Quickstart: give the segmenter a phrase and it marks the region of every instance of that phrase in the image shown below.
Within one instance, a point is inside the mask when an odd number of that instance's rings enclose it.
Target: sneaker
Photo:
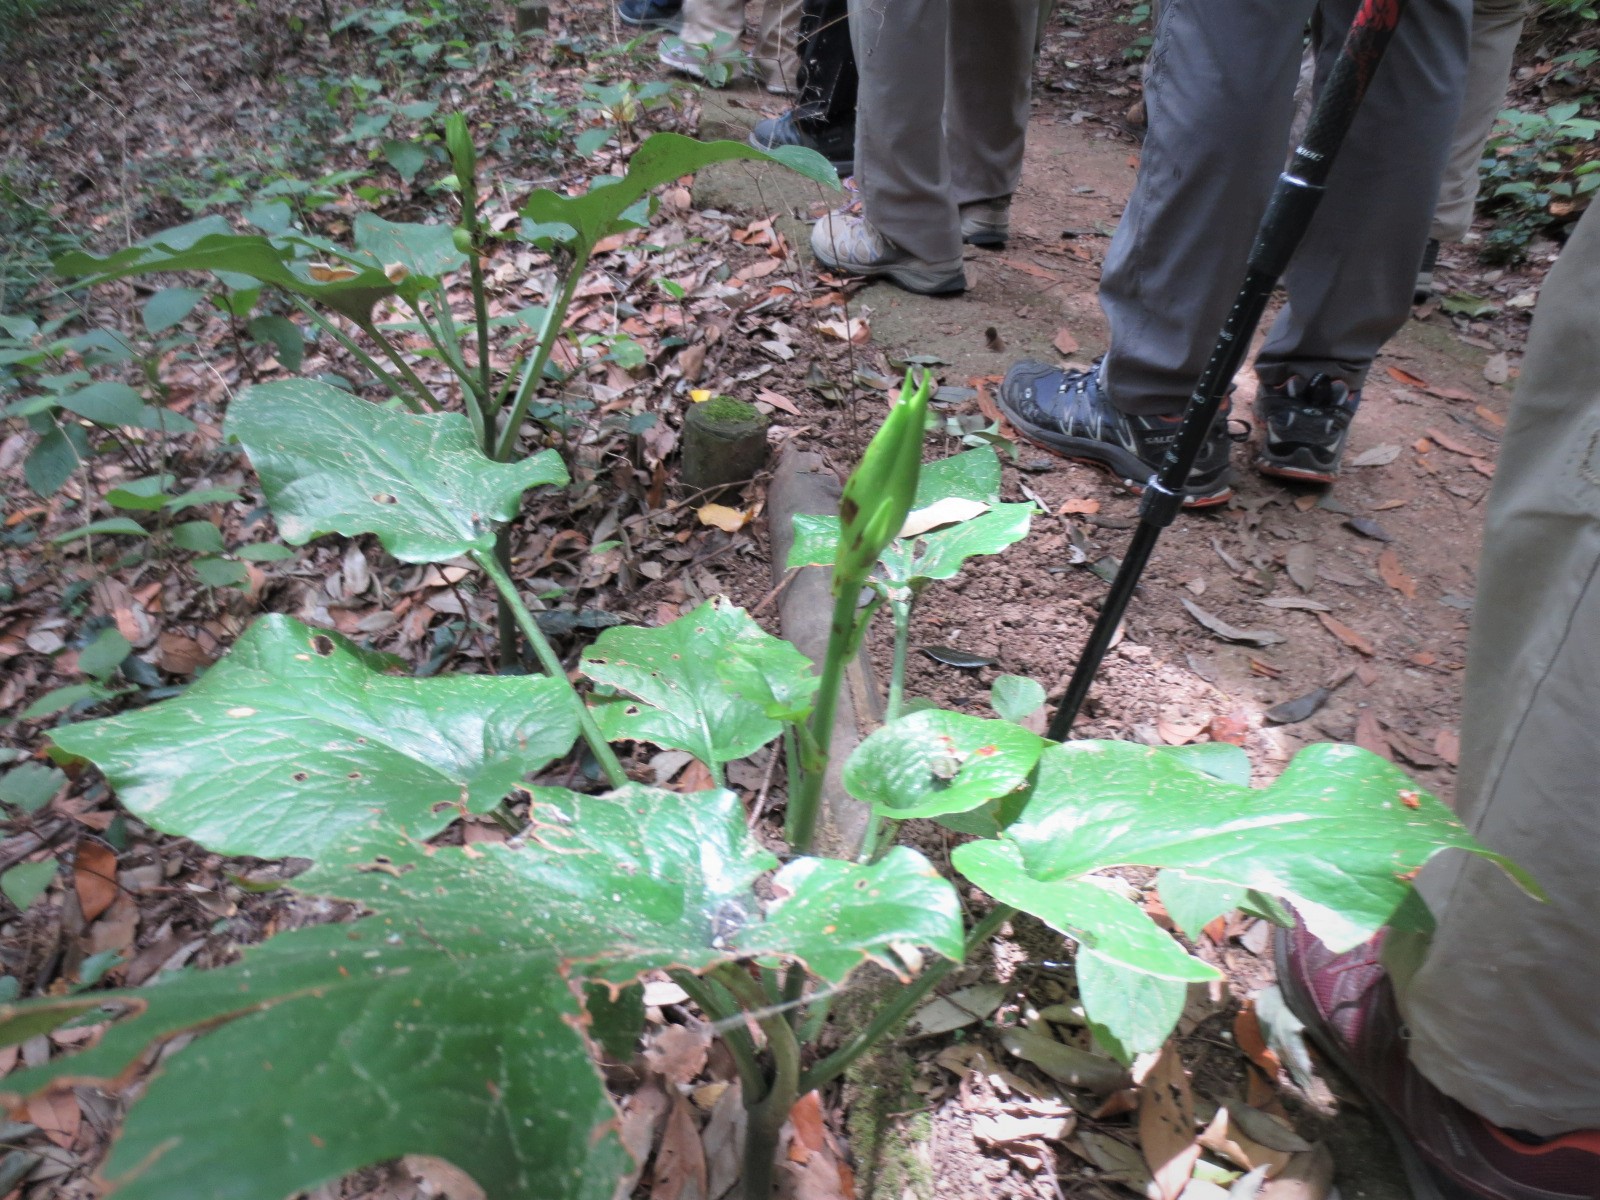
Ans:
[[[702,81],[706,79],[706,59],[696,55],[682,39],[673,37],[663,39],[658,48],[658,60],[664,65],[676,71]]]
[[[941,295],[963,292],[967,285],[961,258],[933,264],[916,258],[884,238],[864,216],[852,211],[853,205],[830,212],[815,223],[811,236],[811,246],[816,259],[830,271],[870,277],[883,277],[912,292],[929,295]]]
[[[1330,484],[1337,478],[1351,423],[1361,399],[1361,390],[1352,391],[1347,384],[1319,373],[1308,379],[1292,375],[1283,386],[1261,386],[1255,404],[1255,414],[1264,434],[1256,465],[1262,475],[1306,482]]]
[[[1440,243],[1437,239],[1429,238],[1426,243],[1423,257],[1415,283],[1413,301],[1414,305],[1421,305],[1433,297],[1433,274],[1437,265]]]
[[[620,22],[635,27],[665,29],[681,27],[682,0],[618,0],[617,15]]]
[[[1277,930],[1275,946],[1279,983],[1286,1002],[1321,1048],[1360,1089],[1384,1119],[1398,1147],[1414,1200],[1600,1200],[1600,1132],[1586,1131],[1540,1140],[1497,1128],[1439,1091],[1411,1066],[1406,1053],[1406,1034],[1388,977],[1380,962],[1382,935],[1352,951],[1336,955],[1298,924],[1293,930]]]
[[[1130,416],[1116,410],[1105,390],[1100,362],[1088,370],[1071,371],[1028,359],[1010,368],[998,391],[998,406],[1015,428],[1028,440],[1067,457],[1086,459],[1104,466],[1136,492],[1142,492],[1178,432],[1182,417]],[[1230,439],[1226,409],[1213,424],[1185,486],[1184,507],[1207,507],[1225,503],[1233,494],[1229,464]]]
[[[853,172],[855,131],[853,125],[828,127],[814,134],[799,127],[795,111],[791,109],[779,116],[762,120],[754,126],[747,139],[749,144],[759,149],[770,150],[781,146],[796,145],[814,150],[826,157],[841,177],[849,176]]]
[[[1003,248],[1007,243],[1009,231],[1010,196],[998,199],[972,202],[960,206],[961,234],[965,243],[984,248]]]

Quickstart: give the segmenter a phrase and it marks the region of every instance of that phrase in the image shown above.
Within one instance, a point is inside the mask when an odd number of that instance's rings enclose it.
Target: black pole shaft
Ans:
[[[1179,431],[1145,488],[1137,527],[1046,736],[1061,742],[1069,735],[1161,533],[1181,509],[1187,477],[1218,414],[1272,292],[1313,218],[1334,159],[1400,18],[1407,0],[1364,0],[1310,118],[1304,137],[1278,181],[1256,234],[1243,281],[1205,367],[1186,406]]]

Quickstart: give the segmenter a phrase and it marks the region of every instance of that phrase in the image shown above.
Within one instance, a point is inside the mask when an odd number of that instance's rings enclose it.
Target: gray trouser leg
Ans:
[[[1360,388],[1376,352],[1407,321],[1450,136],[1459,114],[1466,69],[1470,0],[1411,0],[1332,170],[1324,199],[1284,279],[1289,301],[1274,323],[1257,360],[1257,375],[1266,384],[1281,384],[1290,374],[1313,375],[1321,371]],[[1319,76],[1330,68],[1357,4],[1352,0],[1323,3],[1324,44],[1319,51]]]
[[[923,261],[942,263],[961,258],[958,204],[1010,194],[1019,176],[1026,125],[1032,48],[1037,19],[1037,0],[850,0],[850,25],[860,79],[857,106],[856,166],[867,218],[885,237]]]
[[[1600,1127],[1600,767],[1600,304],[1600,213],[1598,206],[1584,217],[1542,290],[1488,509],[1465,688],[1458,814],[1481,841],[1521,863],[1550,895],[1547,905],[1528,899],[1494,867],[1463,855],[1448,855],[1425,869],[1418,883],[1439,921],[1427,957],[1400,993],[1414,1064],[1441,1089],[1495,1124],[1543,1135]]]
[[[1527,0],[1474,0],[1467,77],[1462,110],[1452,137],[1430,236],[1441,242],[1458,242],[1469,229],[1479,188],[1480,166],[1485,143],[1496,116],[1504,107],[1512,60],[1527,10]]]
[[[1113,334],[1106,379],[1118,408],[1137,415],[1176,413],[1198,377],[1243,273],[1249,245],[1286,152],[1303,31],[1317,0],[1168,0],[1157,30],[1146,99],[1150,125],[1135,191],[1107,255],[1100,296]],[[1263,378],[1275,383],[1291,371],[1326,370],[1358,386],[1373,354],[1405,319],[1465,69],[1468,0],[1412,0],[1343,149],[1312,227],[1286,277],[1292,303],[1276,323],[1262,358]],[[1355,0],[1322,0],[1323,26],[1335,50],[1357,6]]]

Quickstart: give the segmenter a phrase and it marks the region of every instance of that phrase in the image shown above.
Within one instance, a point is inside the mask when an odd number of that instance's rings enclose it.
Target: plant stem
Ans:
[[[514,673],[523,666],[516,626],[516,617],[505,595],[500,594],[497,601],[496,626],[499,637],[498,655],[500,668],[503,673]],[[494,551],[494,555],[502,570],[509,576],[511,568],[510,527],[503,526],[497,531]],[[483,433],[486,440],[493,435],[487,430]]]
[[[537,349],[524,371],[510,414],[499,432],[494,457],[505,462],[516,443],[519,430],[564,324],[564,319],[589,257],[590,247],[580,245],[574,255],[574,261],[562,284],[558,297],[546,311],[538,337]]]
[[[464,210],[463,215],[473,238],[474,248],[470,254],[470,273],[473,292],[478,341],[477,347],[479,384],[478,389],[479,404],[484,407],[484,416],[487,421],[490,416],[486,406],[491,392],[490,329],[484,278],[480,257],[476,248],[478,235],[477,213],[468,213]]]
[[[332,337],[387,386],[392,393],[413,412],[422,413],[431,410],[431,394],[424,392],[421,397],[412,397],[405,385],[334,324],[321,315],[313,306],[300,297],[291,295],[290,299],[317,326]]]
[[[765,1097],[769,1083],[760,1065],[757,1049],[748,1029],[742,1023],[742,1012],[737,1006],[724,1003],[722,994],[708,982],[686,970],[674,970],[668,974],[717,1026],[735,1062],[747,1104],[755,1097]]]
[[[566,685],[577,708],[582,735],[613,787],[621,787],[629,782],[626,772],[595,722],[593,716],[571,683],[562,664],[519,595],[513,582],[493,552],[473,550],[471,556],[490,578],[500,595],[510,608],[515,621],[533,649],[545,673]]]
[[[893,996],[875,1015],[869,1024],[837,1050],[804,1073],[799,1082],[799,1094],[805,1094],[834,1080],[862,1055],[899,1024],[935,985],[958,965],[958,961],[941,959],[926,969],[912,984],[896,991]],[[1018,909],[1001,904],[973,928],[966,939],[962,962],[988,940],[1004,923],[1017,915]]]
[[[755,1015],[767,1038],[774,1065],[771,1085],[758,1103],[746,1098],[748,1120],[743,1162],[743,1194],[746,1200],[770,1200],[779,1134],[799,1095],[800,1045],[784,1013],[763,1007],[761,986],[740,968],[731,964],[723,964],[712,975]]]
[[[432,394],[427,385],[416,375],[414,371],[404,360],[400,352],[378,328],[375,322],[370,321],[361,327],[384,351],[404,379],[421,395],[432,399]]]
[[[828,765],[838,697],[848,659],[856,642],[857,606],[862,580],[836,580],[835,607],[815,706],[808,723],[811,737],[802,739],[800,783],[797,791],[790,796],[786,822],[788,839],[796,852],[803,855],[812,853],[825,770]]]

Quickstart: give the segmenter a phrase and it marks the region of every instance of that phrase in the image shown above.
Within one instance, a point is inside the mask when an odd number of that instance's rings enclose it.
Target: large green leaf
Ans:
[[[901,718],[872,733],[856,748],[844,767],[843,780],[847,789],[881,816],[903,819],[965,812],[1020,788],[1049,742],[1011,722],[985,719],[939,710],[923,710]]]
[[[242,275],[318,302],[358,322],[369,322],[373,305],[383,297],[403,291],[387,278],[380,263],[331,264],[335,269],[326,272],[300,255],[321,248],[295,236],[274,238],[217,231],[193,238],[184,226],[102,258],[75,250],[55,260],[55,271],[66,277],[84,277],[91,284],[137,275],[186,271],[201,271]],[[211,228],[228,229],[225,222]]]
[[[539,225],[566,225],[576,233],[576,243],[588,249],[617,227],[625,212],[655,188],[718,162],[740,160],[776,162],[829,187],[838,188],[838,175],[822,155],[798,146],[785,146],[766,151],[735,141],[702,142],[676,133],[655,133],[631,156],[626,174],[619,180],[594,183],[585,193],[571,197],[542,187],[531,195],[521,211],[524,218]]]
[[[58,745],[101,766],[127,807],[158,829],[192,838],[223,854],[315,857],[353,830],[377,827],[426,837],[438,832],[462,812],[491,810],[523,777],[565,754],[577,737],[577,712],[563,683],[544,677],[451,676],[423,679],[391,675],[393,660],[361,650],[337,634],[313,629],[285,616],[269,615],[254,623],[226,657],[177,698],[107,719],[62,727],[52,734]]]
[[[1075,976],[1081,1002],[1087,1014],[1111,1014],[1112,1025],[1107,1025],[1090,1015],[1091,1028],[1100,1044],[1126,1066],[1139,1054],[1159,1050],[1173,1029],[1185,1008],[1189,987],[1187,982],[1137,971],[1080,946],[1074,960]]]
[[[1027,536],[1035,506],[1031,503],[999,504],[969,519],[910,538],[898,539],[887,548],[880,561],[879,569],[891,584],[920,584],[926,581],[955,577],[969,557],[996,554]]]
[[[766,633],[742,610],[719,598],[706,602],[668,625],[652,628],[616,626],[605,630],[582,655],[583,671],[599,683],[610,685],[627,695],[598,698],[592,707],[598,724],[608,739],[635,739],[687,751],[708,764],[726,762],[752,753],[781,733],[783,721],[801,718],[817,685],[808,660],[790,644]]]
[[[739,799],[726,791],[685,795],[634,786],[601,798],[544,788],[534,791],[529,836],[515,844],[429,848],[401,839],[379,840],[382,860],[342,852],[295,883],[348,899],[377,914],[356,924],[298,930],[248,951],[239,967],[180,974],[136,993],[109,993],[106,1002],[140,1006],[90,1051],[4,1081],[23,1095],[54,1077],[113,1080],[149,1045],[189,1031],[204,1035],[170,1059],[131,1113],[106,1170],[129,1200],[190,1196],[239,1200],[275,1200],[369,1163],[412,1152],[446,1157],[472,1174],[494,1200],[609,1196],[625,1161],[603,1087],[580,1028],[586,983],[626,985],[648,967],[701,968],[754,953],[803,958],[837,978],[867,955],[888,958],[892,942],[925,937],[934,950],[960,952],[960,921],[953,889],[910,851],[875,867],[798,861],[778,877],[792,893],[763,918],[752,884],[776,862],[748,833]],[[893,911],[873,933],[874,889],[901,887],[922,880],[912,902],[942,918]],[[0,1029],[20,1010],[0,1011]]]
[[[391,554],[406,562],[435,562],[493,548],[497,525],[514,517],[522,491],[535,486],[566,483],[567,474],[558,454],[550,449],[516,463],[490,460],[476,445],[468,418],[454,413],[415,415],[374,405],[322,382],[300,379],[258,385],[247,390],[230,407],[225,432],[245,446],[285,540],[298,545],[324,533],[375,534]]]
[[[368,212],[357,214],[353,224],[353,240],[358,249],[365,251],[384,264],[400,263],[413,276],[438,279],[464,267],[468,258],[454,244],[452,227],[442,224],[394,223]]]
[[[999,501],[1001,481],[1001,465],[995,449],[986,446],[957,453],[924,465],[919,478],[913,509],[924,508],[942,499],[958,498],[993,504]]]

